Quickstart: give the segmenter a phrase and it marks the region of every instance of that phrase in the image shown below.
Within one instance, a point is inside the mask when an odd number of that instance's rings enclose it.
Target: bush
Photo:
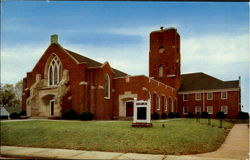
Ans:
[[[238,117],[240,119],[249,119],[249,113],[245,112],[239,112]]]
[[[175,116],[174,112],[170,112],[168,116],[170,118],[175,118]]]
[[[187,114],[187,118],[193,118],[194,116],[194,114],[190,112]]]
[[[180,118],[180,115],[177,111],[175,114],[175,118]]]
[[[156,112],[154,112],[151,116],[153,120],[158,120],[159,118],[159,114]]]
[[[167,114],[166,113],[162,113],[161,117],[162,119],[166,119],[167,118]]]
[[[209,118],[211,116],[207,113],[209,112],[202,112],[201,114],[201,118]]]
[[[225,116],[224,112],[217,112],[216,117],[216,118],[221,119],[225,118]]]
[[[93,120],[94,116],[94,114],[90,112],[82,112],[79,117],[81,121],[82,120]]]
[[[68,120],[72,120],[79,119],[79,117],[77,113],[72,109],[68,109],[63,113],[62,118]]]
[[[13,119],[19,119],[20,117],[20,115],[18,113],[14,112],[10,114],[10,118]]]
[[[26,114],[26,110],[22,110],[20,113],[20,116],[26,116],[27,112]]]

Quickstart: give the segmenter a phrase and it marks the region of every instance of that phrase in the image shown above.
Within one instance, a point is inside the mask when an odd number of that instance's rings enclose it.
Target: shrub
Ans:
[[[180,115],[177,111],[175,114],[175,118],[179,118],[180,116]]]
[[[156,112],[154,112],[151,116],[153,120],[158,120],[159,118],[159,114]]]
[[[81,121],[82,120],[93,120],[94,116],[94,114],[90,112],[82,112],[79,117]]]
[[[249,119],[249,113],[245,112],[239,112],[238,117],[240,119]]]
[[[14,112],[10,114],[10,118],[13,119],[19,119],[20,117],[20,115],[18,113]]]
[[[68,109],[63,113],[62,118],[68,120],[72,120],[79,119],[79,117],[77,113],[72,109]]]
[[[187,114],[187,118],[193,118],[194,116],[194,114],[190,112]]]
[[[167,118],[167,114],[166,113],[162,113],[161,117],[162,119],[166,119]]]
[[[201,114],[201,118],[209,118],[211,116],[207,113],[209,112],[202,112]]]
[[[217,112],[216,117],[216,118],[221,119],[225,118],[225,116],[224,112]]]
[[[175,118],[175,116],[174,112],[170,112],[168,116],[170,118]]]
[[[26,114],[26,110],[22,110],[20,113],[20,116],[26,116],[27,112]]]

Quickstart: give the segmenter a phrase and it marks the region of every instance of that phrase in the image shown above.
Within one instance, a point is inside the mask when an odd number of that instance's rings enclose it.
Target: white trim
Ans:
[[[183,94],[183,101],[188,101],[189,99],[189,95],[188,94]],[[185,99],[185,95],[187,96],[187,99]]]
[[[208,114],[213,114],[213,106],[207,106],[207,109]],[[211,107],[212,111],[211,109],[212,112],[208,112],[209,111],[208,108]]]
[[[195,94],[195,99],[196,101],[200,101],[201,99],[201,93],[196,93]],[[200,98],[198,100],[197,95],[199,94],[200,96]]]
[[[224,114],[228,114],[228,106],[224,105],[225,106],[221,106],[221,112],[223,112],[223,107],[225,107],[226,111],[225,113],[224,111]]]
[[[222,100],[227,99],[228,99],[228,92],[226,91],[222,91],[221,94],[221,98]],[[226,97],[224,99],[223,94],[224,93],[226,93]]]
[[[177,93],[179,94],[191,94],[196,93],[211,92],[215,92],[230,91],[240,91],[240,88],[228,88],[226,89],[217,89],[205,90],[201,90],[187,91],[183,91]]]
[[[213,100],[213,92],[207,92],[207,96],[207,100]],[[210,99],[208,95],[211,94],[211,98]]]
[[[188,114],[189,110],[190,109],[186,106],[183,107],[183,114],[186,115]],[[187,108],[187,113],[184,112],[186,110],[184,108]]]

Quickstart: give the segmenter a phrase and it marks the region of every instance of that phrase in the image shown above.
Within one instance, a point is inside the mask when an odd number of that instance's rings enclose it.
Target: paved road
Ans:
[[[249,146],[249,127],[245,124],[236,124],[232,129],[225,141],[220,148],[216,151],[208,153],[192,155],[184,155],[180,156],[164,155],[144,154],[128,153],[104,152],[94,151],[86,151],[63,149],[36,148],[26,147],[1,146],[1,155],[3,156],[8,155],[6,156],[19,157],[47,158],[72,159],[142,159],[165,160],[245,160],[248,158]]]

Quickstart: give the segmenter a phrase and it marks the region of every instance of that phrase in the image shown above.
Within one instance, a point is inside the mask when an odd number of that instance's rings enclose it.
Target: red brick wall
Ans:
[[[169,30],[164,30],[151,32],[150,37],[150,42],[149,63],[149,75],[150,77],[154,77],[155,79],[160,81],[177,89],[179,88],[181,82],[180,81],[180,61],[181,63],[180,54],[180,37],[176,30],[177,29],[167,29]],[[159,76],[159,66],[163,66],[163,76],[161,79]],[[163,46],[165,50],[164,53],[159,53],[159,48]],[[167,77],[167,75],[177,75],[174,77]]]
[[[221,92],[215,91],[217,92],[213,92],[213,99],[211,100],[207,100],[207,93],[204,93],[204,106],[206,107],[203,107],[203,92],[201,95],[201,100],[195,100],[195,93],[188,94],[188,101],[184,101],[183,98],[183,94],[179,94],[178,97],[179,104],[178,108],[178,112],[182,114],[181,115],[185,117],[185,115],[183,115],[183,108],[184,106],[189,108],[189,112],[195,113],[195,108],[196,106],[200,106],[202,110],[203,111],[207,112],[207,106],[213,106],[213,114],[211,115],[210,116],[214,118],[216,115],[216,113],[221,111],[221,106],[228,106],[228,112],[227,117],[236,118],[240,110],[239,105],[239,91],[228,91],[228,98],[226,99],[221,99]]]

